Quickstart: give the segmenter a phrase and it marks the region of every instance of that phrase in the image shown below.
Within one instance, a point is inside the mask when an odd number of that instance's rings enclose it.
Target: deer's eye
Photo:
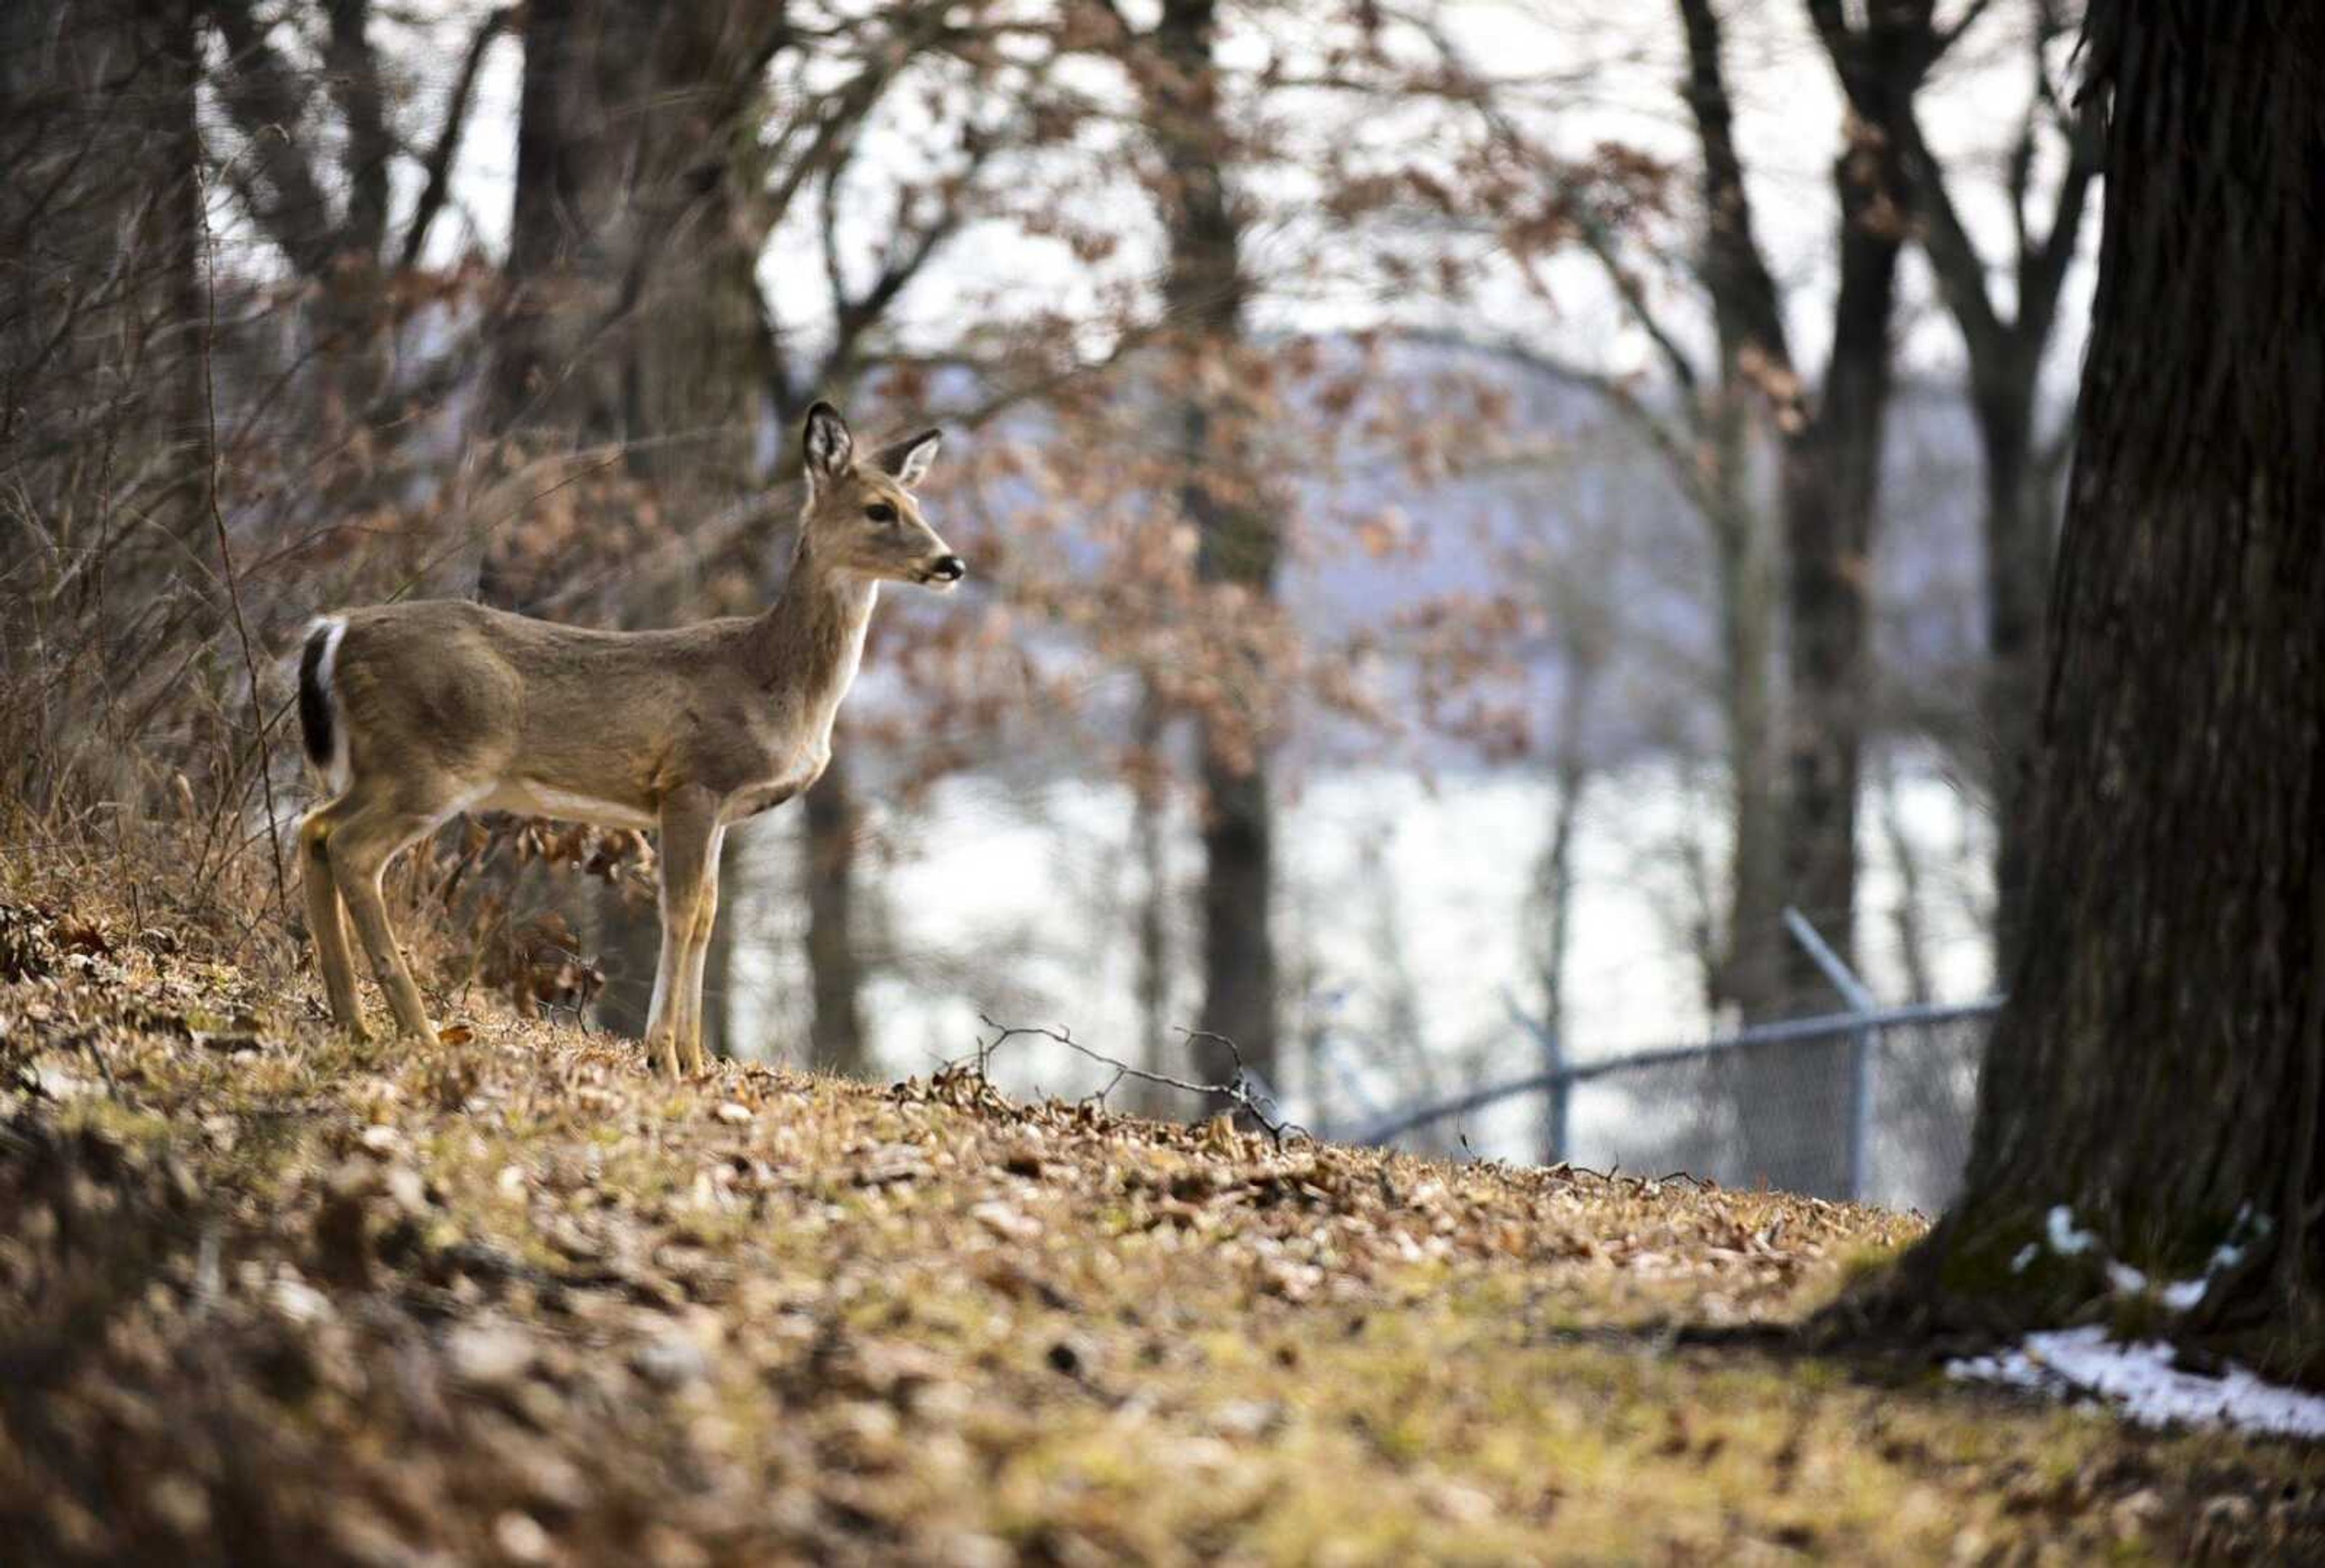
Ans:
[[[895,522],[897,515],[896,509],[892,506],[884,502],[871,505],[866,508],[866,515],[874,522],[885,524]]]

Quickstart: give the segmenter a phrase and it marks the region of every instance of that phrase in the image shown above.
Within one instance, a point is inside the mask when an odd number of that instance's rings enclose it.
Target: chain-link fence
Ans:
[[[1964,1005],[1866,1010],[1766,1025],[1721,1039],[1585,1062],[1562,1061],[1553,1042],[1539,1039],[1549,1060],[1544,1072],[1382,1119],[1352,1134],[1350,1142],[1385,1143],[1426,1135],[1460,1118],[1489,1113],[1498,1121],[1527,1106],[1538,1112],[1539,1146],[1546,1159],[1657,1175],[1680,1171],[1727,1185],[1770,1187],[1937,1211],[1953,1196],[1967,1158],[1978,1072],[1996,999]]]

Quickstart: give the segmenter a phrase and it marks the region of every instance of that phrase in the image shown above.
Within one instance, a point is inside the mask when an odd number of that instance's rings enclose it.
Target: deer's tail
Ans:
[[[344,618],[335,616],[321,616],[310,622],[301,655],[298,681],[299,714],[305,755],[334,794],[344,791],[349,781],[346,737],[333,681],[340,644],[347,628]]]

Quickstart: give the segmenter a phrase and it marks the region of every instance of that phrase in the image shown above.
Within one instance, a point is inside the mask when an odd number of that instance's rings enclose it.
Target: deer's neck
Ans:
[[[820,740],[828,738],[836,712],[856,677],[877,593],[876,582],[826,568],[801,542],[782,594],[754,626],[755,662],[767,689],[779,698],[795,700]]]

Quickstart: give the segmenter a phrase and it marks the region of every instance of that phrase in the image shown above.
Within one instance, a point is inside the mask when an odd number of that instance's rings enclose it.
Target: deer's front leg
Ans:
[[[660,877],[661,950],[646,1032],[647,1052],[657,1066],[674,1078],[681,1070],[680,1054],[689,1003],[686,966],[694,927],[703,912],[703,886],[717,830],[717,798],[708,790],[690,788],[672,792],[662,803],[660,816]]]
[[[723,824],[714,830],[707,853],[697,913],[682,969],[682,1011],[678,1030],[680,1055],[687,1070],[699,1073],[707,1070],[708,1062],[702,1042],[704,1014],[703,984],[708,946],[714,930],[719,895],[719,877],[726,830]]]

